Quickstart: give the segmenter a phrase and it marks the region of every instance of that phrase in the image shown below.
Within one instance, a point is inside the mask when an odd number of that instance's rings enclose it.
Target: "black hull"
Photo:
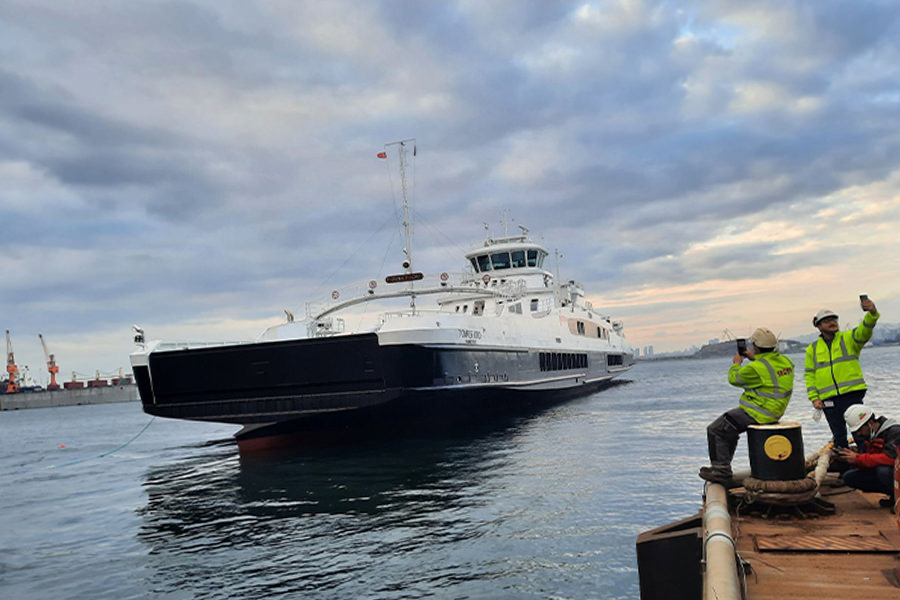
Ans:
[[[308,440],[317,440],[315,434],[323,434],[322,440],[332,441],[340,439],[345,433],[366,438],[401,435],[415,432],[452,430],[456,427],[497,418],[527,415],[550,406],[593,393],[614,384],[609,380],[572,388],[547,392],[526,392],[497,389],[408,391],[390,402],[377,406],[367,407],[352,411],[315,415],[304,418],[260,425],[247,425],[234,435],[239,442],[276,436],[301,436]]]
[[[474,409],[507,410],[510,405],[555,402],[592,393],[630,365],[631,357],[616,353],[550,353],[533,350],[491,349],[472,346],[432,347],[413,345],[380,346],[376,333],[325,338],[244,344],[150,352],[148,366],[133,366],[145,413],[158,416],[239,424],[296,429],[326,426],[347,419],[367,419],[379,416],[428,419]]]

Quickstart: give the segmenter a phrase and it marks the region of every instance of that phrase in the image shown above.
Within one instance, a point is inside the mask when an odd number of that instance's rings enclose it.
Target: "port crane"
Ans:
[[[50,374],[50,384],[45,388],[49,391],[52,391],[60,389],[60,387],[56,380],[56,375],[59,371],[59,367],[55,364],[55,355],[48,352],[47,346],[41,333],[38,334],[47,364],[48,371]]]
[[[7,364],[6,369],[8,375],[8,381],[6,389],[6,393],[14,393],[18,392],[18,388],[16,375],[19,370],[15,362],[13,350],[9,330],[6,330]]]

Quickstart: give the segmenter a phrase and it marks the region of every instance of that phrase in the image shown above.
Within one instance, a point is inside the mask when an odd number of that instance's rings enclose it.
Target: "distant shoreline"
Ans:
[[[733,356],[733,351],[726,353],[701,355],[699,350],[693,354],[678,355],[672,356],[668,355],[638,356],[635,357],[635,362],[648,362],[674,360],[690,360],[716,358],[723,358]],[[900,342],[895,342],[891,343],[880,343],[876,345],[866,346],[866,349],[887,348],[900,346]],[[794,348],[782,354],[794,355],[803,353],[808,344],[803,344],[800,349]],[[734,341],[730,341],[726,344],[734,344]]]

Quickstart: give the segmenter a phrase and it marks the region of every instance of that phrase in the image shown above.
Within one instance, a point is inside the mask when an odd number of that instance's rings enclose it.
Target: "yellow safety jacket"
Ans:
[[[759,423],[776,423],[784,413],[792,393],[794,373],[794,362],[776,351],[755,354],[755,359],[744,365],[733,364],[728,371],[728,380],[731,385],[744,388],[744,392],[740,398],[740,407]]]
[[[808,397],[811,402],[828,399],[848,392],[867,389],[859,362],[859,354],[865,343],[871,339],[874,327],[880,315],[866,312],[860,325],[852,331],[838,331],[829,345],[821,336],[806,348],[805,379]]]

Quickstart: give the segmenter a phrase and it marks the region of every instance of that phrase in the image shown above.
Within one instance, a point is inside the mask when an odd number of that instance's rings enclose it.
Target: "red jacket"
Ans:
[[[879,427],[874,438],[865,442],[865,451],[856,455],[853,466],[860,468],[873,468],[884,465],[893,467],[900,443],[900,423],[879,416],[876,420]]]

